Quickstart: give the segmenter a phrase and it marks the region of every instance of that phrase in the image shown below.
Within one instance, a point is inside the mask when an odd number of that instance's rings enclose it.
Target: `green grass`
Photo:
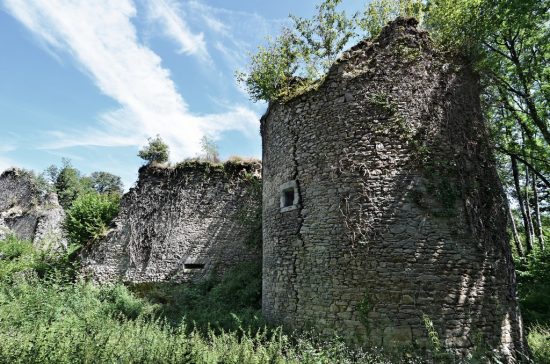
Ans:
[[[0,363],[237,363],[331,363],[425,363],[405,352],[388,354],[377,350],[364,351],[351,349],[338,338],[327,340],[313,334],[284,333],[280,328],[266,326],[260,315],[261,275],[259,264],[244,264],[237,267],[220,280],[211,279],[196,285],[148,284],[127,287],[121,284],[98,286],[76,279],[69,259],[63,255],[36,251],[29,242],[22,242],[12,237],[0,242]],[[550,331],[547,326],[537,325],[530,328],[529,341],[536,363],[550,363]]]

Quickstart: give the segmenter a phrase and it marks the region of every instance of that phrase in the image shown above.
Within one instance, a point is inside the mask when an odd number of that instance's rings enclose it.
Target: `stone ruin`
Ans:
[[[59,249],[67,246],[67,242],[64,236],[62,225],[65,215],[63,208],[59,205],[56,193],[48,193],[40,190],[34,181],[33,177],[29,172],[19,169],[13,168],[5,171],[0,175],[0,241],[12,233],[20,239],[32,242],[35,247],[43,249]]]
[[[508,362],[514,362],[526,348],[516,295],[516,281],[507,233],[504,202],[480,107],[478,79],[464,61],[437,51],[426,32],[416,29],[416,20],[399,18],[387,26],[377,38],[363,41],[350,49],[334,64],[320,87],[284,103],[271,103],[261,122],[263,148],[263,314],[271,322],[295,329],[315,328],[326,335],[336,334],[360,345],[424,348],[431,346],[428,330],[432,323],[444,348],[464,357],[485,344]]]
[[[84,251],[82,255],[82,273],[99,282],[125,281],[134,283],[167,281],[174,282],[196,281],[215,275],[219,276],[239,263],[246,261],[261,261],[261,162],[227,162],[221,165],[192,161],[183,163],[175,167],[147,166],[140,168],[138,184],[122,197],[120,212],[107,236]]]
[[[223,273],[240,262],[263,259],[263,313],[268,321],[293,329],[314,328],[326,335],[337,334],[360,346],[430,348],[429,330],[432,326],[445,349],[465,357],[484,344],[509,363],[515,362],[526,349],[516,294],[516,281],[507,233],[504,202],[480,106],[478,78],[464,60],[436,51],[427,33],[416,28],[416,20],[400,18],[386,26],[377,38],[360,42],[342,55],[319,87],[283,103],[272,103],[260,122],[263,145],[263,171],[259,163],[227,163],[220,165],[190,161],[171,168],[152,166],[141,167],[138,184],[123,196],[120,212],[107,236],[82,252],[82,272],[97,282],[195,281]],[[40,244],[49,236],[59,236],[63,213],[54,196],[42,196],[20,170],[9,170],[0,175],[0,238],[9,231]],[[263,223],[263,254],[256,235],[262,228],[257,222],[261,214]]]

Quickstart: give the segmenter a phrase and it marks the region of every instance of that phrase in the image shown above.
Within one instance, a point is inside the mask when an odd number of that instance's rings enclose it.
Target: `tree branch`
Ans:
[[[519,161],[527,167],[540,178],[543,183],[548,187],[546,188],[550,188],[550,182],[547,178],[534,168],[534,166],[528,162],[523,158],[517,154],[509,151],[501,147],[499,147],[496,149],[503,153],[508,155],[513,158]]]

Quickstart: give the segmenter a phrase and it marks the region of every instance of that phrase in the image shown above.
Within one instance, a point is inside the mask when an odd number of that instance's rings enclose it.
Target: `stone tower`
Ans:
[[[430,347],[426,328],[431,321],[444,348],[460,356],[466,355],[482,345],[487,346],[511,363],[524,348],[521,318],[517,305],[515,275],[505,227],[507,222],[500,187],[481,112],[477,77],[461,60],[444,55],[435,50],[427,33],[416,29],[416,20],[399,18],[387,26],[378,38],[362,41],[344,54],[331,69],[320,87],[284,103],[272,103],[262,119],[263,159],[263,313],[268,320],[293,328],[315,328],[327,335],[336,333],[360,345]]]

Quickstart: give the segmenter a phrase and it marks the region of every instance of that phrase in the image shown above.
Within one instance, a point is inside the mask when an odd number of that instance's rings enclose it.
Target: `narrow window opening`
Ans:
[[[204,268],[204,264],[198,263],[185,263],[184,266],[185,269],[202,269]]]
[[[290,181],[285,183],[280,186],[280,206],[281,212],[291,211],[297,208],[297,206],[299,203],[299,197],[297,185],[296,181]]]
[[[288,207],[293,205],[295,197],[294,196],[295,192],[294,188],[290,188],[283,190],[283,206],[281,207]]]

